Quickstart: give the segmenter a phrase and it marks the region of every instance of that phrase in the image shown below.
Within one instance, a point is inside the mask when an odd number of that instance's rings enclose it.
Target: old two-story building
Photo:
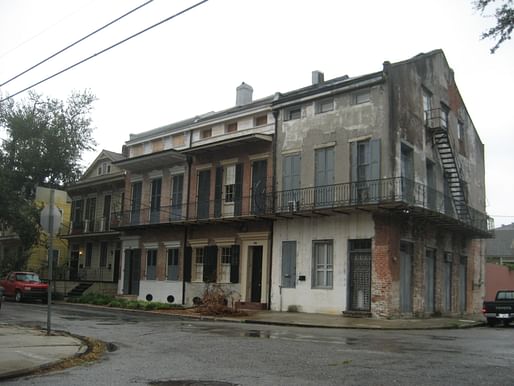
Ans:
[[[113,218],[113,226],[122,231],[123,271],[119,287],[119,293],[137,295],[142,299],[191,304],[200,299],[208,286],[215,282],[223,289],[231,303],[252,303],[265,307],[268,303],[270,283],[271,245],[271,220],[265,216],[271,209],[273,136],[274,123],[271,107],[272,97],[252,101],[253,89],[245,83],[237,88],[236,106],[222,111],[205,114],[153,130],[134,135],[126,142],[129,157],[115,164],[127,171],[125,189],[125,210]]]
[[[120,260],[121,248],[120,231],[111,228],[111,217],[114,212],[119,212],[123,210],[123,197],[125,185],[125,171],[114,164],[126,157],[121,154],[106,150],[102,150],[86,171],[79,181],[67,187],[67,191],[72,200],[71,209],[71,219],[67,234],[61,237],[68,241],[69,247],[68,266],[65,271],[64,279],[74,282],[91,283],[117,283],[120,275]]]
[[[313,72],[311,86],[281,94],[273,103],[273,109],[278,112],[276,147],[277,212],[283,216],[274,222],[271,308],[275,310],[372,315],[379,317],[445,314],[479,312],[484,292],[484,247],[482,239],[490,236],[485,208],[484,149],[455,82],[454,75],[441,49],[398,63],[385,62],[381,71],[357,77],[342,77],[325,81],[321,72]]]

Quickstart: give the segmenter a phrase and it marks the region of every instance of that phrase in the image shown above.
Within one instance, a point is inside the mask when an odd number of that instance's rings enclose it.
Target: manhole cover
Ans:
[[[215,381],[201,380],[172,380],[168,381],[154,381],[149,383],[149,385],[156,386],[237,386],[237,384],[226,382]]]

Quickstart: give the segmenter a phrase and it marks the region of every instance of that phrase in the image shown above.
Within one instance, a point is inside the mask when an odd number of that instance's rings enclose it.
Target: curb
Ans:
[[[82,343],[79,347],[76,353],[68,357],[50,362],[40,365],[23,369],[6,372],[0,375],[0,382],[7,380],[35,374],[42,371],[48,370],[65,362],[73,358],[79,358],[88,354],[92,348],[90,345],[87,337],[82,336],[70,333],[66,331],[58,330],[53,330],[52,335],[69,336],[79,340]],[[42,331],[46,330],[44,328],[32,326],[33,327],[27,327],[14,324],[6,324],[6,325],[19,327],[36,329]]]
[[[386,330],[395,331],[429,330],[456,329],[466,329],[480,327],[487,325],[485,321],[473,321],[467,324],[456,324],[441,326],[411,327],[376,327],[378,326],[369,327],[360,325],[358,326],[339,326],[319,324],[300,323],[279,321],[253,319],[249,318],[238,318],[219,316],[180,314],[166,313],[153,310],[148,311],[136,309],[127,309],[80,303],[71,303],[61,302],[61,304],[66,304],[74,306],[107,309],[143,314],[150,314],[162,316],[168,316],[188,320],[188,319],[200,321],[214,321],[245,324],[253,324],[312,328],[341,329],[364,330],[375,330],[382,331]]]

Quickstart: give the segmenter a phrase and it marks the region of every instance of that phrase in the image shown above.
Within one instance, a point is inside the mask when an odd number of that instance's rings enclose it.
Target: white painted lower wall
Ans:
[[[277,311],[297,310],[299,312],[333,314],[339,314],[347,308],[348,259],[348,240],[374,238],[374,222],[370,213],[357,213],[349,215],[340,215],[306,218],[297,218],[275,222],[273,236],[273,260],[271,298],[271,309]],[[312,253],[314,240],[333,240],[333,289],[320,289],[312,288]],[[296,254],[296,288],[281,288],[282,252],[282,241],[297,241]],[[306,281],[298,281],[299,275],[305,275]]]
[[[182,281],[172,281],[150,280],[141,280],[140,283],[138,300],[146,300],[147,295],[152,295],[153,299],[151,300],[164,303],[168,303],[167,297],[171,294],[174,298],[173,304],[182,304]]]

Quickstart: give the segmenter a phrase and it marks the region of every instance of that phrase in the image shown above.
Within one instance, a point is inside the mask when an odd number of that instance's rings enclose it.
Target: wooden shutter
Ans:
[[[240,246],[238,245],[233,245],[231,249],[232,254],[231,258],[230,277],[230,282],[233,283],[239,283],[239,279],[240,259]]]
[[[296,280],[296,241],[282,241],[282,274],[281,283],[282,287],[287,288],[295,288]]]
[[[244,164],[240,163],[236,165],[235,178],[234,201],[234,215],[239,216],[237,215],[241,215],[242,203],[242,193],[243,171],[243,165]]]
[[[222,204],[223,182],[223,166],[220,166],[216,168],[215,182],[215,193],[214,200],[215,198],[214,209],[214,216],[217,217],[221,217],[222,211]]]

